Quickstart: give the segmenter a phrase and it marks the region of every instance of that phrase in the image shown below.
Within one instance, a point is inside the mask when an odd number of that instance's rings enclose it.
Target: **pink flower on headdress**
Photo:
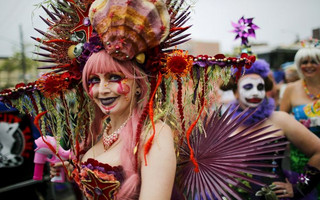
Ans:
[[[259,28],[258,26],[252,23],[253,19],[254,18],[244,18],[244,16],[238,20],[238,23],[231,22],[233,27],[235,28],[232,32],[236,33],[237,34],[235,38],[236,39],[241,38],[241,44],[247,46],[248,46],[248,37],[254,37],[255,39],[255,30]]]

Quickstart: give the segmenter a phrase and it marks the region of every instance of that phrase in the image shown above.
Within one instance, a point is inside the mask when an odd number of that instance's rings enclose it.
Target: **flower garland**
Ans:
[[[249,108],[248,110],[239,120],[243,119],[245,117],[254,110],[257,109],[244,123],[244,125],[248,126],[256,123],[271,116],[275,108],[275,103],[273,98],[265,98],[261,104],[256,108]],[[233,117],[234,118],[240,114],[243,110],[239,105],[238,101],[234,101],[230,106],[230,112],[231,112],[236,109],[237,109],[234,114]]]

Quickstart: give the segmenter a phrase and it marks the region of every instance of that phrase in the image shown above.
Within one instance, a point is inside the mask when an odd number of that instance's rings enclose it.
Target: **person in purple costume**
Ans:
[[[301,150],[309,159],[304,171],[301,175],[299,180],[294,183],[285,178],[280,169],[276,169],[273,173],[279,173],[279,180],[272,179],[266,180],[266,184],[270,184],[274,185],[271,187],[278,198],[287,198],[300,199],[310,192],[320,180],[320,164],[319,160],[320,156],[320,140],[305,127],[288,114],[282,111],[274,111],[275,107],[273,98],[266,98],[266,92],[272,89],[272,83],[268,76],[270,69],[269,64],[264,60],[259,59],[255,62],[250,69],[246,69],[242,77],[236,82],[231,80],[228,85],[220,86],[224,90],[233,89],[236,99],[236,101],[231,104],[231,110],[236,110],[234,117],[240,114],[243,110],[248,109],[247,114],[242,116],[242,118],[247,116],[250,112],[255,111],[245,122],[243,127],[239,131],[247,126],[251,126],[255,123],[262,122],[256,129],[267,126],[269,127],[265,130],[271,130],[280,129],[272,135],[274,137],[281,136],[285,136],[288,141],[297,148]],[[276,161],[280,164],[280,160]]]

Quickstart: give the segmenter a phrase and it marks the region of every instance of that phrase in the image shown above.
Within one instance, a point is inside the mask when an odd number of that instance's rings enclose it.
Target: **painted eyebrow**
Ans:
[[[248,83],[242,86],[245,87],[250,87],[248,86],[252,87],[254,85],[252,83]]]

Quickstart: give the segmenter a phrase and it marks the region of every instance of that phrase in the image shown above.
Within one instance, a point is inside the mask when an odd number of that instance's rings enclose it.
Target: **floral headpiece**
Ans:
[[[231,22],[231,23],[234,28],[235,29],[231,31],[235,33],[236,33],[235,40],[237,39],[241,39],[241,46],[240,48],[242,53],[245,53],[252,54],[251,50],[251,46],[249,43],[249,39],[247,38],[251,37],[255,38],[255,30],[260,28],[252,22],[254,18],[244,18],[244,16],[242,16],[238,21],[238,23]]]
[[[242,55],[243,53],[251,55],[252,53],[248,38],[250,37],[254,37],[255,39],[255,30],[260,28],[252,22],[254,18],[244,18],[244,16],[242,16],[238,21],[238,23],[231,22],[231,23],[234,28],[235,29],[231,31],[235,33],[236,33],[235,40],[240,38],[241,40],[241,46],[240,48],[241,50]],[[241,75],[245,70],[250,68],[248,67],[242,69],[238,68],[233,71],[233,73],[236,77],[236,81]]]
[[[320,47],[320,41],[318,39],[314,38],[310,38],[307,40],[303,40],[300,42],[302,47],[304,48],[307,47]]]
[[[255,39],[255,30],[259,28],[259,27],[252,22],[254,18],[244,18],[244,16],[242,16],[238,21],[238,23],[231,22],[234,29],[235,30],[231,31],[237,34],[235,38],[236,39],[241,39],[241,45],[249,46],[249,43],[248,38],[250,37],[254,37]]]

